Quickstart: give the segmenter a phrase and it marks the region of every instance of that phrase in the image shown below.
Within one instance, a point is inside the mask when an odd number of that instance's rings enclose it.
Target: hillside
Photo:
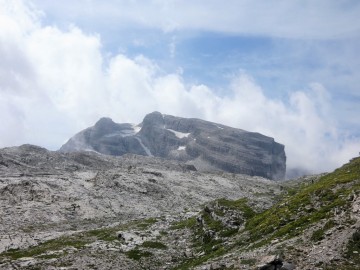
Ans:
[[[216,269],[339,269],[356,270],[359,264],[360,240],[360,158],[353,159],[349,163],[329,174],[305,177],[292,181],[279,183],[256,177],[222,173],[201,173],[191,170],[183,164],[149,157],[129,156],[118,158],[91,153],[62,154],[31,146],[9,148],[0,150],[1,235],[0,269]],[[41,160],[52,160],[58,167],[41,165],[38,169],[33,163],[42,164]]]
[[[258,177],[251,177],[244,175],[224,173],[203,173],[196,171],[194,167],[186,164],[153,157],[126,155],[119,157],[107,156],[92,152],[80,152],[68,153],[52,152],[40,147],[29,145],[0,149],[0,244],[1,260],[0,269],[12,269],[12,265],[26,265],[28,261],[21,259],[23,255],[8,256],[6,251],[19,249],[20,253],[28,248],[37,247],[58,241],[63,242],[63,238],[80,233],[115,226],[127,226],[133,222],[142,224],[143,219],[159,220],[168,218],[168,222],[187,216],[191,216],[201,209],[201,205],[209,201],[223,197],[230,199],[245,197],[262,209],[268,208],[273,202],[273,196],[280,193],[280,187],[276,182]],[[51,252],[52,248],[47,248],[37,252],[23,253],[36,259],[36,264],[45,264],[41,260],[43,252]],[[94,237],[84,243],[97,242]],[[70,247],[66,248],[74,251],[72,244],[65,241]],[[55,250],[64,248],[61,243]],[[14,257],[21,260],[13,262]],[[255,190],[260,195],[254,195]]]

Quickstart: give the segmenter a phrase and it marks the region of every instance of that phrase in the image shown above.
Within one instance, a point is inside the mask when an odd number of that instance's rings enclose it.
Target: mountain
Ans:
[[[95,125],[80,132],[74,136],[60,148],[60,152],[71,152],[84,150],[93,151],[109,155],[120,156],[129,153],[147,156],[152,156],[181,161],[195,166],[198,171],[221,171],[265,177],[269,179],[278,180],[284,179],[286,168],[286,158],[283,145],[276,142],[271,138],[258,133],[250,132],[198,119],[190,119],[177,117],[169,115],[164,115],[158,112],[154,112],[145,116],[141,124],[137,125],[131,124],[117,124],[109,118],[101,118]]]
[[[33,145],[0,149],[0,270],[31,269],[51,270],[60,269],[121,269],[126,270],[157,269],[211,269],[296,270],[309,269],[313,270],[328,269],[357,270],[360,262],[360,158],[355,158],[332,173],[304,177],[290,181],[278,182],[258,177],[222,172],[199,172],[179,161],[131,154],[116,157],[89,151],[67,153],[47,150]]]

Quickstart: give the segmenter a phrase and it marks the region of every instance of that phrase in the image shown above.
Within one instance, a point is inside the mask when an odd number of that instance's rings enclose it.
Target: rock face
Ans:
[[[195,166],[199,171],[222,171],[245,174],[253,176],[260,176],[275,180],[280,180],[284,179],[286,167],[286,158],[283,145],[276,142],[271,138],[258,133],[250,132],[198,119],[189,119],[165,115],[158,112],[154,112],[147,115],[140,125],[114,123],[110,118],[101,118],[95,125],[80,132],[73,137],[61,147],[60,152],[71,152],[83,150],[91,150],[105,154],[119,156],[129,153],[148,156],[154,156],[169,159],[182,161]]]

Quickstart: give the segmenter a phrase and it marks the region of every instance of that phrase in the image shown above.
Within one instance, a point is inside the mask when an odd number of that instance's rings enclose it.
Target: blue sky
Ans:
[[[25,143],[33,143],[55,150],[76,132],[95,123],[99,117],[108,116],[119,122],[140,122],[145,114],[155,110],[179,116],[201,118],[268,135],[285,144],[289,169],[300,168],[309,172],[332,170],[360,152],[360,73],[360,58],[357,51],[360,46],[360,2],[347,0],[291,1],[280,0],[268,1],[233,0],[224,1],[136,0],[107,0],[49,1],[45,0],[13,1],[0,0],[0,112],[4,123],[0,130],[0,147]]]

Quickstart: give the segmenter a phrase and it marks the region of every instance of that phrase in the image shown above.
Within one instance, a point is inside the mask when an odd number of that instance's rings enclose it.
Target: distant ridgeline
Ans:
[[[64,152],[83,151],[95,151],[103,154],[119,156],[129,153],[141,155],[152,156],[182,161],[194,165],[198,171],[222,171],[263,177],[275,180],[280,180],[284,179],[286,168],[286,160],[284,145],[275,142],[273,138],[257,133],[242,130],[198,119],[190,119],[164,115],[158,112],[147,114],[142,123],[136,125],[127,123],[119,124],[114,122],[109,118],[102,118],[93,126],[78,133],[59,149]]]

